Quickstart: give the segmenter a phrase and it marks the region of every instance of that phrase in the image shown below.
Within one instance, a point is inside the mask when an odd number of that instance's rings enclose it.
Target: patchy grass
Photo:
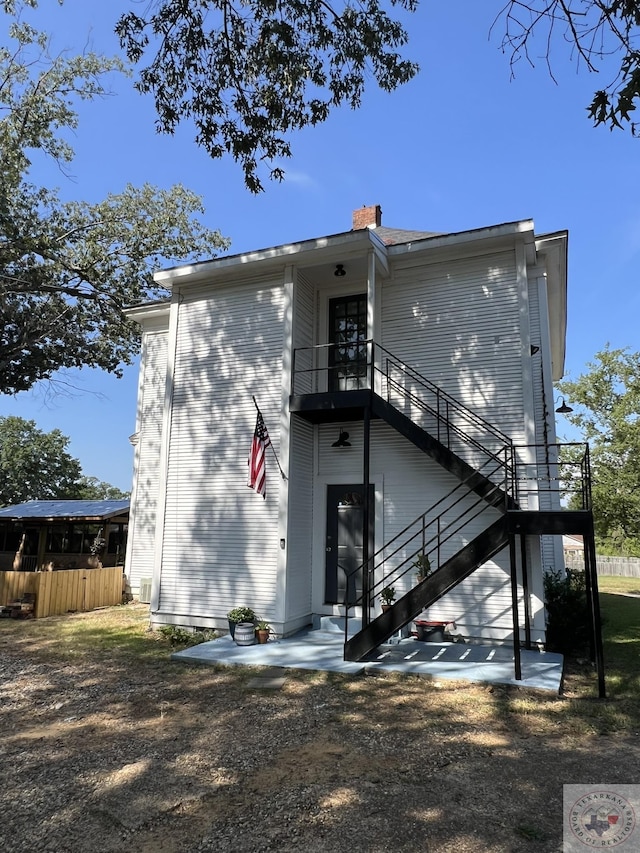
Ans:
[[[148,850],[170,853],[229,853],[241,842],[242,849],[365,849],[379,853],[393,848],[399,853],[433,848],[448,853],[516,853],[560,849],[563,783],[634,782],[640,762],[640,666],[640,600],[607,589],[601,592],[608,699],[598,700],[596,674],[589,660],[568,659],[562,696],[516,688],[380,673],[363,677],[289,670],[282,691],[260,691],[250,685],[258,669],[199,666],[173,662],[171,638],[148,629],[148,606],[137,604],[39,620],[0,620],[0,669],[4,690],[0,713],[7,759],[0,771],[0,806],[6,818],[30,827],[28,834],[11,834],[12,850]],[[279,827],[296,838],[275,837]],[[25,824],[24,809],[33,809]]]
[[[165,661],[171,646],[168,640],[149,628],[149,611],[147,605],[129,604],[121,606],[103,608],[89,613],[77,613],[34,620],[0,620],[0,640],[10,636],[12,643],[18,646],[27,642],[31,648],[35,642],[39,656],[55,658],[63,655],[69,658],[88,657],[99,660],[116,658],[134,665],[142,661]]]
[[[608,702],[597,699],[597,677],[591,662],[581,658],[566,658],[563,694],[560,698],[547,693],[490,685],[470,685],[463,682],[434,681],[428,686],[429,716],[420,723],[435,728],[445,718],[448,724],[464,725],[471,720],[476,724],[488,727],[495,723],[497,713],[503,725],[524,727],[527,731],[561,734],[570,737],[618,732],[633,734],[640,728],[640,600],[610,591],[600,590]],[[177,640],[174,631],[150,631],[147,605],[131,604],[94,611],[38,620],[0,620],[0,644],[10,636],[12,644],[19,646],[24,643],[44,659],[83,659],[98,662],[111,661],[121,666],[142,667],[177,666],[169,659]],[[425,679],[404,675],[384,676],[376,675],[363,679],[337,678],[352,700],[346,714],[366,720],[367,710],[381,683],[401,681],[405,689],[393,697],[398,708],[415,700],[414,689],[406,689],[416,681],[418,691],[424,691]],[[291,676],[311,684],[334,677],[322,673],[298,672]],[[605,578],[602,587],[619,589],[633,585],[633,578]],[[255,673],[246,667],[232,672],[242,681]]]
[[[609,696],[622,700],[637,701],[640,694],[640,598],[636,598],[609,592],[600,592],[600,600],[603,623],[604,652]]]

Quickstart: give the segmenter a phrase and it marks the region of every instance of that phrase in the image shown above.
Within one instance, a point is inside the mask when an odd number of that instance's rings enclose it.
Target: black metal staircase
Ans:
[[[510,438],[486,420],[395,357],[382,347],[368,340],[366,371],[358,364],[356,388],[345,379],[345,390],[319,390],[320,386],[327,388],[340,384],[330,373],[338,368],[311,367],[313,361],[308,351],[321,352],[339,345],[295,350],[293,364],[293,385],[289,411],[313,423],[362,421],[366,411],[372,419],[382,419],[459,480],[467,483],[468,487],[494,505],[504,502],[505,506],[512,505],[508,484],[512,462]]]
[[[510,541],[505,517],[499,519],[446,561],[431,575],[411,589],[388,609],[352,637],[346,640],[344,648],[344,659],[353,661],[360,660],[383,642],[410,622],[420,613],[444,596],[480,566],[505,547]]]
[[[314,423],[382,419],[459,480],[459,485],[373,555],[367,556],[361,569],[364,573],[363,596],[359,602],[363,615],[363,629],[350,638],[348,632],[349,605],[345,605],[345,660],[361,660],[508,545],[510,550],[516,679],[520,677],[520,640],[515,541],[519,535],[521,542],[523,583],[526,579],[524,536],[580,532],[585,538],[585,566],[592,625],[592,655],[598,666],[600,695],[604,696],[604,679],[587,450],[580,461],[579,477],[559,473],[561,461],[556,447],[515,448],[509,437],[373,342],[367,342],[366,371],[358,364],[355,383],[346,381],[343,390],[322,390],[341,386],[335,377],[329,382],[325,372],[335,368],[319,367],[307,350],[294,352],[293,386],[290,401],[291,412]],[[387,611],[370,620],[369,612],[381,588],[402,578],[410,569],[417,554],[429,554],[439,568],[395,602]],[[568,511],[560,505],[560,480],[577,484],[579,510]],[[525,635],[530,637],[527,605]],[[484,529],[477,533],[479,516]]]

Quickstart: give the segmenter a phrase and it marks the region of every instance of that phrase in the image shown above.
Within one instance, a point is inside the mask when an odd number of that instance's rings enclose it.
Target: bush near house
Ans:
[[[569,569],[562,571],[548,571],[544,577],[544,593],[547,618],[546,650],[568,654],[583,651],[587,647],[589,635],[589,618],[587,603],[584,571]]]

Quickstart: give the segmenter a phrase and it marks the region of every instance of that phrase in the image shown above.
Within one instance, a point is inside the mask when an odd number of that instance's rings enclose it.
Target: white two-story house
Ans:
[[[269,621],[278,635],[289,635],[324,615],[357,615],[364,625],[344,654],[356,658],[424,612],[433,620],[454,621],[461,636],[471,641],[544,643],[543,572],[563,565],[561,532],[589,533],[587,500],[567,525],[558,519],[563,508],[556,441],[553,384],[563,373],[567,308],[567,232],[537,235],[529,219],[452,234],[383,227],[378,205],[355,210],[350,231],[162,271],[155,278],[171,292],[169,300],[131,308],[128,315],[142,326],[142,353],[135,438],[135,464],[126,570],[133,590],[150,577],[152,623],[224,628],[229,609],[246,604]],[[247,463],[258,405],[268,431],[266,498],[247,487]],[[396,589],[395,607],[380,616],[379,590],[391,584]],[[417,583],[413,564],[419,555],[427,555],[433,573]]]

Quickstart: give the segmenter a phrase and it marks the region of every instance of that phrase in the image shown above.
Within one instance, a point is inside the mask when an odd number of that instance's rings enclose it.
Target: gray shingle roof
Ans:
[[[424,239],[435,236],[439,236],[441,232],[434,232],[420,231],[392,228],[384,226],[380,226],[370,229],[387,245],[394,245],[406,243]]]

